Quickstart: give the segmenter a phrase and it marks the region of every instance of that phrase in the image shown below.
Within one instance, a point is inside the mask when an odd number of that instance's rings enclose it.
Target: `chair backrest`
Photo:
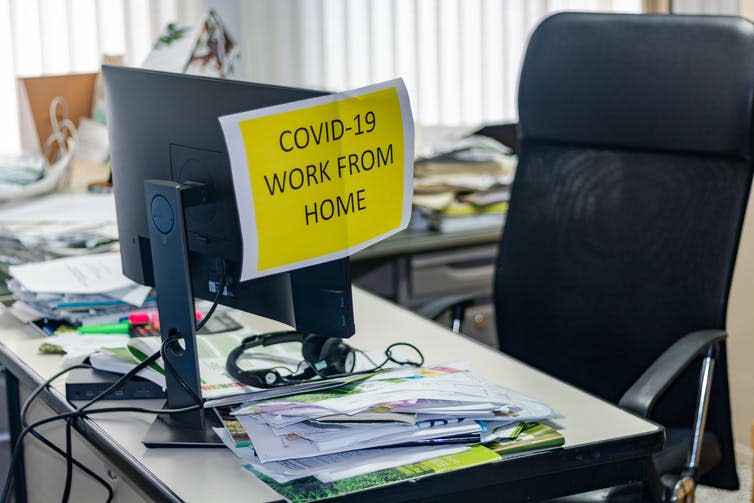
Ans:
[[[615,403],[657,356],[690,330],[724,328],[729,289],[752,176],[752,97],[754,93],[754,24],[735,17],[560,13],[545,20],[532,34],[522,68],[518,95],[520,154],[494,284],[500,347],[504,352]],[[708,424],[721,438],[728,463],[717,485],[735,487],[735,472],[729,474],[732,455],[725,352],[715,374],[714,392]],[[655,408],[658,422],[673,427],[692,424],[698,369],[691,369]]]

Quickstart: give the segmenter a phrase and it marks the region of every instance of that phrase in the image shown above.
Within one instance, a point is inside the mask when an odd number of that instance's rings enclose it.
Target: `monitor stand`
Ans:
[[[175,342],[165,348],[165,357],[176,372],[165,371],[167,403],[167,409],[180,409],[196,406],[201,395],[197,344],[195,332],[195,313],[189,265],[184,208],[200,204],[206,200],[207,186],[196,183],[181,183],[164,180],[146,180],[145,185],[145,198],[155,285],[158,295],[158,306],[162,340],[177,335],[182,335],[182,343]],[[147,447],[215,447],[223,445],[211,427],[218,424],[212,412],[199,408],[185,413],[169,415],[162,415],[156,419],[143,442]]]
[[[209,410],[204,413],[204,428],[200,429],[189,427],[167,415],[158,416],[152,424],[142,442],[147,448],[167,448],[226,447],[211,427],[223,427],[213,411]]]

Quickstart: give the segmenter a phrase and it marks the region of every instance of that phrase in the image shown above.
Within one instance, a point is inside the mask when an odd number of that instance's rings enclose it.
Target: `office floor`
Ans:
[[[696,496],[699,503],[711,502],[718,503],[747,503],[752,501],[752,470],[751,459],[741,461],[740,456],[737,460],[738,471],[741,487],[739,491],[727,491],[701,486],[697,489]]]

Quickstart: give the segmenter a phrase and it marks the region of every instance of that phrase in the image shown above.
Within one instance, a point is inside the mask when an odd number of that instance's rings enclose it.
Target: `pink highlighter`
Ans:
[[[155,326],[159,326],[159,313],[156,311],[147,311],[149,312],[130,313],[126,319],[130,322],[131,325],[146,325],[150,324]],[[200,321],[203,317],[203,313],[196,311],[195,313],[196,321]]]

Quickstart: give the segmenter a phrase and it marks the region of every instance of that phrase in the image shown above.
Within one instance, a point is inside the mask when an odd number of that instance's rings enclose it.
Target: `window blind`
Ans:
[[[406,81],[416,119],[422,123],[454,125],[515,120],[517,80],[524,49],[532,29],[548,14],[562,10],[641,11],[642,0],[159,0],[0,0],[0,109],[7,112],[0,124],[0,153],[18,149],[18,130],[15,77],[97,70],[102,54],[124,54],[127,64],[137,65],[143,60],[162,28],[169,22],[196,23],[208,8],[217,8],[241,46],[243,79],[339,91],[401,76]],[[674,9],[680,12],[737,12],[738,0],[675,0]]]
[[[275,2],[254,0],[242,3],[242,17],[245,35],[243,44],[245,75],[252,80],[339,91],[401,76],[409,89],[415,118],[426,124],[473,124],[516,119],[515,104],[518,72],[527,39],[532,29],[548,14],[563,10],[588,10],[641,12],[642,0],[279,0]]]

